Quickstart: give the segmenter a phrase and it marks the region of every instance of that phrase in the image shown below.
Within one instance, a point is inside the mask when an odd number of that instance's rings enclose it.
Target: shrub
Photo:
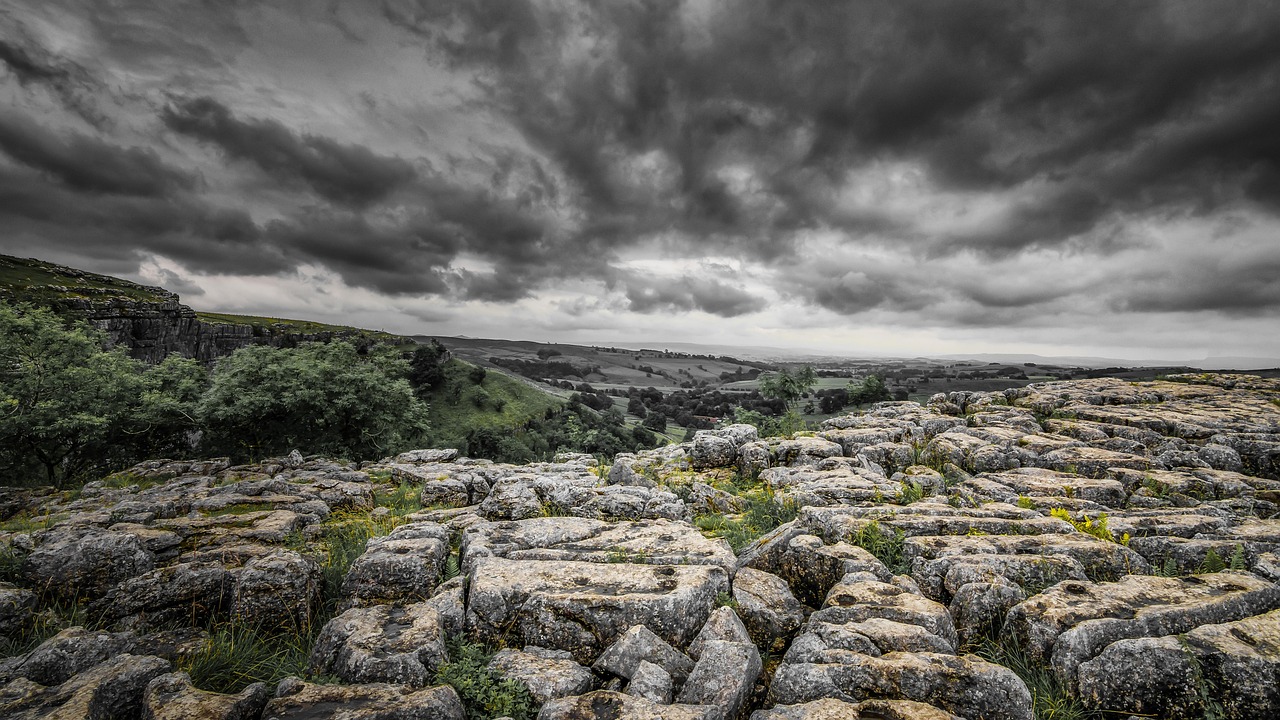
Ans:
[[[452,686],[458,693],[463,702],[469,720],[489,720],[505,716],[518,720],[532,720],[537,711],[536,703],[525,686],[516,680],[503,677],[487,666],[493,653],[482,645],[466,642],[462,637],[455,637],[449,643],[450,661],[442,664],[437,671],[435,682]]]

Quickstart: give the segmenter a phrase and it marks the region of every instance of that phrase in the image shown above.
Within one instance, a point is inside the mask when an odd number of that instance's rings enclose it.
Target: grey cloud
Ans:
[[[639,313],[700,311],[727,318],[748,314],[764,309],[765,300],[743,289],[716,279],[686,275],[678,278],[663,278],[641,275],[629,277],[622,281],[630,310]]]
[[[61,137],[30,119],[11,112],[0,112],[0,150],[15,160],[51,176],[70,188],[81,191],[158,197],[192,187],[194,182],[190,175],[167,165],[149,148],[123,147],[73,132]]]
[[[363,206],[386,199],[392,193],[411,184],[417,177],[412,165],[400,158],[381,156],[362,146],[341,143],[325,137],[296,133],[277,121],[256,119],[239,119],[224,105],[208,96],[176,101],[162,111],[162,119],[170,129],[217,146],[231,158],[251,162],[269,175],[283,181],[304,183],[320,195],[336,203],[355,206]]]

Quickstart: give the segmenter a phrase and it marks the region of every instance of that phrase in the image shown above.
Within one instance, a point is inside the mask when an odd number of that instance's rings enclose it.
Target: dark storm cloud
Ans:
[[[1230,267],[1215,267],[1211,262],[1174,271],[1149,274],[1139,280],[1113,303],[1118,309],[1145,312],[1191,311],[1217,311],[1240,315],[1273,317],[1280,308],[1280,247],[1271,257],[1255,259],[1251,262]]]
[[[1280,10],[1265,2],[1233,3],[1230,13],[1211,3],[1110,3],[1015,4],[1001,1],[804,3],[769,0],[723,4],[709,19],[705,39],[674,3],[593,5],[584,9],[530,2],[385,2],[385,17],[429,39],[458,65],[487,67],[494,97],[533,144],[573,177],[594,215],[616,220],[610,243],[624,246],[637,231],[672,225],[765,259],[789,251],[789,230],[828,225],[865,233],[867,218],[842,215],[827,199],[849,167],[884,158],[921,162],[943,189],[999,191],[1033,180],[1042,183],[999,227],[926,239],[937,254],[969,247],[1001,257],[1091,232],[1114,214],[1182,209],[1203,211],[1246,197],[1280,208]],[[672,202],[636,203],[621,187],[609,164],[616,155],[658,149],[679,165],[678,197]],[[776,204],[767,215],[744,205],[714,173],[728,157],[755,163],[763,196]],[[568,39],[586,36],[595,42],[592,53],[574,56]],[[794,134],[809,139],[801,153],[784,150]],[[897,229],[903,243],[917,239],[908,226]]]
[[[189,175],[167,165],[149,148],[123,147],[74,132],[65,133],[65,137],[39,125],[33,120],[11,112],[0,111],[0,150],[18,162],[45,173],[71,189],[88,192],[148,196],[163,196],[180,189],[190,189],[194,182]]]
[[[389,195],[413,182],[416,176],[413,166],[401,158],[381,156],[359,145],[341,143],[328,138],[294,132],[275,120],[243,119],[235,117],[229,108],[212,98],[201,97],[177,101],[162,111],[162,118],[169,129],[215,145],[232,158],[252,163],[271,176],[282,181],[303,183],[320,195],[336,203],[355,206],[363,206],[386,199]]]
[[[83,67],[55,56],[33,42],[22,38],[22,27],[14,23],[8,28],[11,38],[0,37],[0,63],[12,73],[23,86],[34,85],[48,88],[63,105],[89,123],[96,126],[104,124],[106,118],[98,108],[92,93],[101,89],[101,85]]]
[[[630,310],[641,313],[700,311],[726,318],[734,317],[761,310],[765,305],[764,299],[717,279],[687,275],[677,278],[662,278],[637,274],[622,281]]]

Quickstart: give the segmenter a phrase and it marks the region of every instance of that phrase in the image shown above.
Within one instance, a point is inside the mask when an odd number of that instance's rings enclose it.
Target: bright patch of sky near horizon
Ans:
[[[1271,2],[1240,2],[1227,14],[1214,2],[1011,4],[999,1],[830,3],[710,0],[663,3],[514,0],[385,0],[377,3],[0,1],[0,250],[170,287],[198,309],[303,318],[411,333],[577,342],[690,342],[904,355],[997,352],[1176,360],[1229,355],[1280,357],[1280,16]]]

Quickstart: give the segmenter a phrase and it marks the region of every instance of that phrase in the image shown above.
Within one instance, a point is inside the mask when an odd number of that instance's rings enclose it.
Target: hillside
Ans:
[[[307,321],[217,313],[198,312],[180,302],[180,296],[163,288],[146,286],[110,276],[100,275],[37,260],[0,255],[0,300],[8,302],[28,302],[51,308],[60,314],[85,319],[107,336],[109,344],[126,348],[133,357],[155,363],[172,353],[209,363],[242,347],[253,345],[285,346],[302,342],[343,338],[359,344],[409,341],[384,332]]]
[[[478,384],[472,375],[476,366],[452,358],[443,365],[443,380],[426,398],[428,402],[432,446],[452,448],[465,446],[467,436],[472,430],[481,428],[507,431],[543,417],[546,413],[563,407],[564,401],[541,390],[517,378],[510,377],[499,371],[486,371]]]

